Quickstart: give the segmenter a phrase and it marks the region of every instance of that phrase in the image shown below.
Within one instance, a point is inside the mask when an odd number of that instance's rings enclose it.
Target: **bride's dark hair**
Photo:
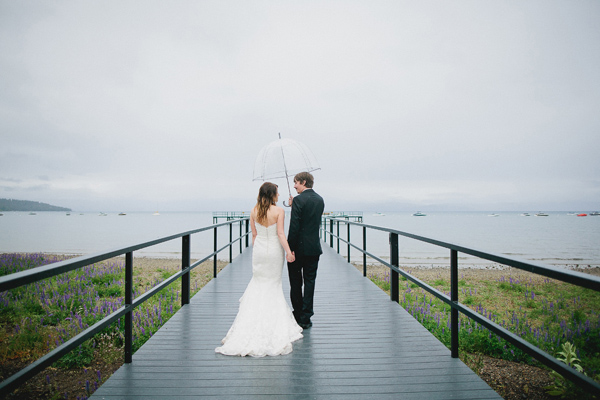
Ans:
[[[257,222],[264,224],[267,217],[267,213],[271,205],[274,205],[278,189],[278,186],[270,182],[266,182],[260,187],[259,191],[256,208],[257,208]]]

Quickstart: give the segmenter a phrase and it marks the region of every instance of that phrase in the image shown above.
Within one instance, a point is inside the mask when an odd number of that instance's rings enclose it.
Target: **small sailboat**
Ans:
[[[161,214],[157,211],[152,214],[154,216],[158,216]]]

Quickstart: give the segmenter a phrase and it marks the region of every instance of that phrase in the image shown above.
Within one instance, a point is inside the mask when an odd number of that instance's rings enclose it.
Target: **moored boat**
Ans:
[[[580,213],[576,215],[578,216],[576,217],[584,217],[589,215],[585,213]]]
[[[540,217],[543,216],[550,216],[546,213],[542,212],[539,212],[534,215]]]
[[[411,215],[416,216],[426,216],[426,214],[419,211],[419,212],[414,213]]]

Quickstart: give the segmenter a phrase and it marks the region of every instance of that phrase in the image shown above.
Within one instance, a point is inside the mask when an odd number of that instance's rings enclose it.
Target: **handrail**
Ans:
[[[39,281],[47,278],[121,255],[125,254],[125,305],[121,307],[32,363],[6,379],[0,383],[0,393],[5,394],[11,392],[29,379],[120,318],[125,316],[125,363],[132,363],[132,311],[154,295],[180,278],[182,279],[182,292],[181,301],[182,305],[189,304],[190,278],[190,271],[209,259],[214,257],[214,277],[217,278],[217,254],[229,247],[230,262],[232,262],[232,245],[239,241],[241,254],[243,241],[245,237],[245,247],[249,246],[249,216],[230,221],[184,232],[145,242],[79,257],[23,271],[0,277],[0,291],[8,290]],[[133,257],[133,251],[138,250],[182,237],[182,269],[135,299],[132,299]],[[190,235],[214,229],[214,252],[190,265]],[[219,249],[217,245],[217,229],[226,225],[230,225],[230,241]],[[240,234],[234,241],[232,237],[232,224],[240,224]],[[242,233],[242,225],[245,221],[245,233]]]
[[[474,320],[547,366],[555,370],[567,378],[593,393],[600,393],[600,384],[587,376],[579,372],[501,326],[484,317],[458,301],[458,252],[506,265],[597,291],[600,291],[600,278],[579,272],[560,269],[552,266],[504,256],[430,238],[393,229],[351,221],[339,218],[324,216],[323,236],[325,243],[329,234],[331,248],[333,248],[333,237],[337,239],[337,252],[340,252],[340,241],[348,245],[347,258],[350,263],[350,247],[354,248],[363,253],[363,276],[366,276],[366,255],[390,268],[390,296],[393,301],[399,302],[399,291],[398,286],[399,274],[416,284],[451,307],[450,325],[451,331],[451,357],[458,358],[458,312]],[[415,277],[400,269],[398,259],[398,235],[446,248],[450,250],[450,262],[451,288],[450,297]],[[367,229],[372,229],[389,233],[390,243],[390,263],[385,261],[367,251],[366,236]],[[358,247],[350,241],[350,225],[363,227],[363,248]],[[340,236],[339,223],[347,224],[347,241]],[[334,222],[337,222],[337,230],[334,234]],[[327,228],[327,220],[329,220],[329,232]]]

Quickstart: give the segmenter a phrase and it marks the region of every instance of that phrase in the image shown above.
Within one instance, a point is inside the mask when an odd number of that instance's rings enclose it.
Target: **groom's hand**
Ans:
[[[286,258],[289,263],[293,263],[295,260],[295,256],[294,252],[293,252],[286,254]]]
[[[293,201],[293,197],[291,196],[290,195],[288,202],[289,206],[291,206]]]

